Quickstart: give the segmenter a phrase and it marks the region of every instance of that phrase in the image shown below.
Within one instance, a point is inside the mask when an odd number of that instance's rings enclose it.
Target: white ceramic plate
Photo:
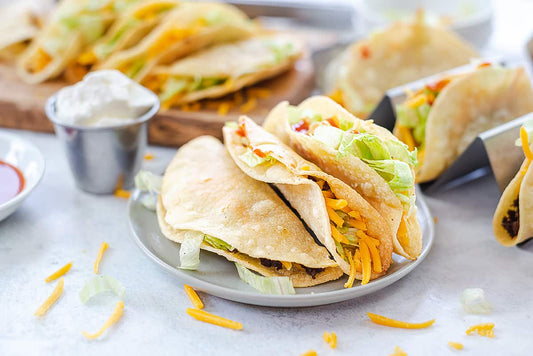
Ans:
[[[360,285],[357,281],[353,288],[347,289],[343,288],[347,275],[336,281],[329,282],[318,286],[306,288],[296,288],[296,295],[268,295],[262,294],[248,285],[239,278],[235,265],[224,258],[206,251],[201,251],[200,258],[200,265],[198,271],[179,270],[179,244],[165,238],[160,231],[155,213],[144,208],[140,202],[142,195],[139,191],[135,191],[129,201],[128,210],[130,226],[133,232],[132,236],[135,242],[148,257],[164,269],[176,275],[181,281],[209,294],[238,302],[257,305],[281,307],[298,307],[328,304],[346,300],[372,293],[393,283],[409,273],[421,263],[428,254],[433,243],[434,235],[434,224],[433,219],[420,193],[417,198],[418,216],[422,228],[423,238],[423,246],[421,256],[415,261],[410,261],[399,256],[393,255],[394,262],[386,275],[370,282],[365,285]]]
[[[10,133],[0,132],[0,160],[4,161],[18,168],[23,174],[25,181],[25,185],[22,191],[10,200],[0,205],[0,221],[6,218],[14,212],[37,185],[43,176],[45,167],[45,161],[40,151],[31,143],[22,139],[15,135]]]

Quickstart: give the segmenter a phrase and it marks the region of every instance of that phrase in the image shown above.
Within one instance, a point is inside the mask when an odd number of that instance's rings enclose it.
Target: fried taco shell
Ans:
[[[199,232],[205,235],[201,248],[213,252],[266,276],[289,276],[295,287],[306,287],[337,279],[343,274],[325,248],[317,244],[299,219],[274,191],[266,184],[250,178],[237,167],[220,141],[211,136],[203,136],[193,140],[181,147],[165,171],[157,212],[159,223],[163,234],[168,238],[179,243],[183,242],[188,232]],[[220,245],[208,243],[214,238],[218,240]]]

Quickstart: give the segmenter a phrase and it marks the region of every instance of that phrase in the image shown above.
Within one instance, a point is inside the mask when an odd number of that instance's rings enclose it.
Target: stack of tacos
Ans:
[[[473,71],[443,78],[435,83],[430,83],[418,91],[410,94],[408,100],[396,107],[397,117],[394,134],[413,150],[417,150],[419,164],[417,168],[416,178],[419,183],[430,181],[440,176],[468,146],[479,133],[533,111],[533,89],[524,68],[507,69],[500,66],[483,63]]]
[[[164,236],[183,245],[189,239],[201,239],[201,249],[218,254],[264,276],[275,277],[285,276],[290,278],[294,287],[309,287],[342,277],[342,272],[324,247],[317,244],[298,218],[268,184],[250,178],[237,167],[220,141],[214,137],[203,136],[190,141],[180,149],[166,170],[157,208],[158,221]]]
[[[533,191],[533,170],[531,163],[533,160],[533,153],[531,149],[527,131],[523,126],[521,129],[521,142],[524,153],[526,157],[519,171],[509,184],[504,191],[496,209],[493,220],[493,227],[494,233],[498,242],[505,246],[513,246],[525,241],[533,237],[533,201],[532,197]]]
[[[425,23],[423,14],[421,12],[414,23],[396,23],[380,32],[374,33],[370,37],[352,45],[329,65],[327,70],[326,91],[338,102],[358,117],[366,118],[373,110],[386,91],[397,86],[468,63],[472,57],[478,57],[476,51],[454,34],[446,29],[432,26]]]

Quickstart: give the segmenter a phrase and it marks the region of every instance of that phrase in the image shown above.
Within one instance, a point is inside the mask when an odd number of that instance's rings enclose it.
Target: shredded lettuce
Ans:
[[[210,26],[219,24],[223,22],[224,18],[222,14],[219,10],[210,10],[204,15],[204,19],[207,25]]]
[[[229,121],[225,122],[224,126],[227,127],[231,128],[232,129],[237,129],[238,127],[238,123],[234,121]]]
[[[276,64],[281,62],[295,53],[295,48],[291,42],[283,41],[265,40],[268,47],[271,49],[274,56],[274,61]]]
[[[154,174],[148,171],[141,170],[137,174],[134,181],[136,188],[143,192],[149,193],[141,198],[141,204],[146,208],[155,212],[156,208],[156,196],[160,193],[161,189],[162,181],[162,177]]]
[[[239,156],[239,159],[245,163],[250,167],[255,167],[264,163],[271,163],[273,160],[273,158],[269,156],[264,157],[264,158],[259,156],[252,151],[251,149],[247,149],[247,151]]]
[[[383,160],[368,160],[364,159],[362,160],[379,173],[394,191],[410,190],[414,183],[414,177],[412,173],[411,168],[407,163],[391,159]]]
[[[310,122],[318,122],[322,121],[322,116],[310,109],[307,109],[303,110],[297,107],[293,106],[288,106],[287,109],[288,120],[290,124],[295,124],[299,122],[303,119],[306,118],[310,120],[312,121]]]
[[[326,145],[335,149],[339,147],[340,144],[343,137],[343,132],[340,130],[334,127],[326,125],[320,125],[314,130],[313,134],[313,138],[325,144]]]
[[[188,84],[188,81],[184,79],[169,78],[165,83],[162,89],[160,96],[161,101],[165,102],[186,89]]]
[[[463,292],[460,299],[462,306],[466,313],[473,314],[489,314],[492,310],[492,306],[489,302],[485,297],[484,290],[480,288],[466,288]]]
[[[145,60],[141,58],[137,58],[139,59],[134,60],[124,74],[125,74],[130,77],[134,77],[143,69],[146,64]]]
[[[79,295],[81,302],[85,304],[89,300],[95,296],[102,293],[107,292],[112,292],[120,298],[123,299],[125,294],[125,288],[114,278],[110,276],[106,275],[98,275],[93,278],[86,282],[86,283],[80,292]]]
[[[289,277],[266,277],[259,275],[236,263],[236,267],[240,278],[245,282],[255,289],[264,294],[289,295],[296,294],[292,283]]]
[[[204,241],[213,247],[223,250],[228,251],[233,251],[234,249],[231,245],[227,243],[222,240],[206,234],[205,236],[204,234]]]
[[[187,231],[185,234],[185,240],[181,243],[180,252],[180,268],[190,270],[196,270],[198,266],[200,261],[199,259],[200,247],[204,239],[204,234],[200,232],[196,231]]]
[[[397,119],[400,125],[411,128],[413,131],[413,136],[416,141],[419,145],[423,144],[425,135],[425,131],[427,120],[431,107],[431,106],[426,103],[415,108],[411,108],[404,105],[398,105],[396,108]]]

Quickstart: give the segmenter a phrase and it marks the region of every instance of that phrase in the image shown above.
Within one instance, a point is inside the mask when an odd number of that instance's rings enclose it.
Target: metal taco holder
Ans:
[[[520,128],[525,121],[533,118],[533,112],[479,134],[476,138],[456,160],[453,164],[449,167],[434,181],[420,184],[423,193],[431,193],[445,189],[450,189],[478,178],[491,172],[499,188],[502,192],[517,172],[524,159],[523,151],[520,147],[515,146],[515,141],[519,136]],[[369,117],[376,123],[392,131],[396,120],[396,105],[405,101],[407,97],[407,90],[416,91],[428,83],[436,81],[448,75],[459,74],[473,69],[472,64],[459,67],[389,90]],[[501,61],[497,61],[504,65]]]

